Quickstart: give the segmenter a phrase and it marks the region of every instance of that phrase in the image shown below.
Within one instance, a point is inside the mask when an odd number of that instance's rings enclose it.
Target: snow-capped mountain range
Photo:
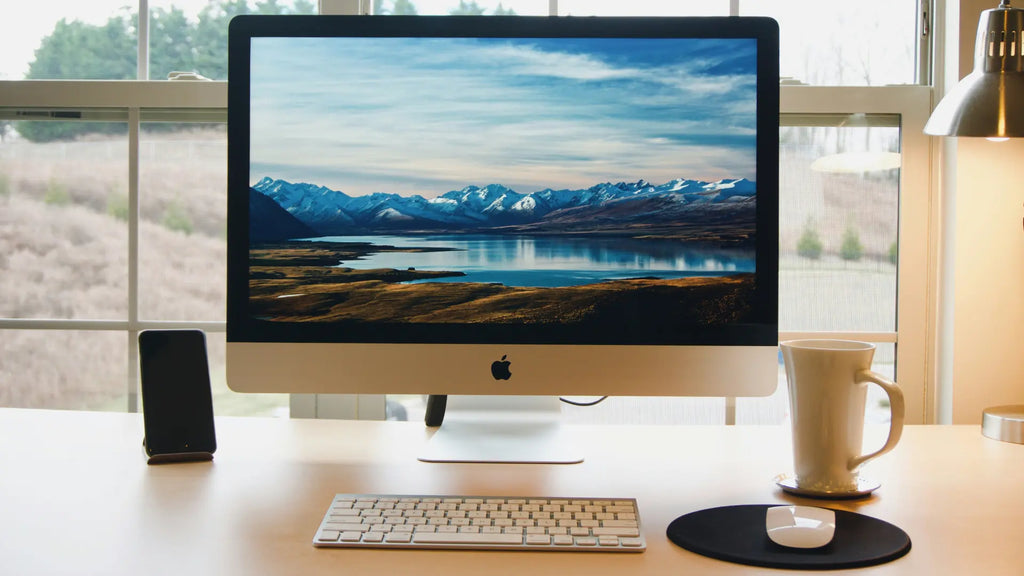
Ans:
[[[641,180],[636,182],[604,183],[583,189],[542,190],[524,195],[497,183],[482,187],[470,186],[431,198],[382,193],[354,196],[322,186],[263,177],[252,189],[272,200],[298,221],[322,235],[384,232],[406,230],[433,231],[482,230],[511,226],[546,229],[582,224],[623,225],[644,221],[662,222],[693,221],[712,213],[722,217],[733,211],[748,212],[756,200],[756,183],[746,179],[728,179],[714,182],[680,179],[657,185]],[[253,226],[274,224],[253,222]]]

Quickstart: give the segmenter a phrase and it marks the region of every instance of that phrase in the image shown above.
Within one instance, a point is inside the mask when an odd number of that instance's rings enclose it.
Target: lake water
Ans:
[[[389,268],[464,272],[465,276],[428,281],[500,283],[509,286],[555,287],[584,285],[608,280],[647,277],[666,279],[683,277],[728,275],[739,272],[753,272],[755,267],[754,251],[750,249],[728,250],[695,246],[674,240],[642,240],[626,238],[500,236],[483,235],[428,235],[424,236],[339,236],[308,239],[312,241],[359,242],[400,247],[448,248],[450,251],[417,253],[397,252],[372,254],[358,260],[341,262],[341,266],[359,269]]]

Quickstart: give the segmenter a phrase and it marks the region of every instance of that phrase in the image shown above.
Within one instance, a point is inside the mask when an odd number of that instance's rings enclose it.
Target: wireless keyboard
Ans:
[[[334,497],[313,539],[314,547],[329,547],[506,550],[641,552],[646,548],[636,501],[629,498],[544,498],[526,497],[390,495],[372,494],[339,494]]]

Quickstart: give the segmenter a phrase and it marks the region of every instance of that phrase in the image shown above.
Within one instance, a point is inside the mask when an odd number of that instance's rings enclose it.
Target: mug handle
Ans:
[[[903,428],[905,412],[905,405],[903,393],[896,383],[870,370],[862,370],[857,373],[857,383],[872,382],[880,386],[887,394],[890,402],[891,418],[889,434],[885,444],[878,450],[872,453],[852,458],[847,465],[850,471],[855,470],[864,463],[891,450],[895,447],[901,436]]]

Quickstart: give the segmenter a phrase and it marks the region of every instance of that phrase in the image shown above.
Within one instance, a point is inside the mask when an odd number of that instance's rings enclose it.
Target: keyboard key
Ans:
[[[635,528],[638,526],[635,519],[625,520],[619,520],[612,519],[608,520],[604,520],[600,523],[602,527],[628,527]]]
[[[511,534],[463,533],[414,533],[413,540],[416,543],[437,543],[460,544],[522,544],[523,540],[522,536]]]
[[[570,546],[574,544],[574,538],[569,535],[554,535],[553,538],[553,544],[561,546]]]
[[[318,536],[317,540],[321,542],[336,542],[340,536],[340,532],[335,530],[322,530]]]
[[[637,528],[611,527],[596,527],[591,529],[592,534],[595,536],[626,536],[635,537],[639,536],[639,532]]]
[[[325,527],[342,532],[362,532],[370,530],[370,524],[348,523],[343,524],[339,523],[327,523]]]

